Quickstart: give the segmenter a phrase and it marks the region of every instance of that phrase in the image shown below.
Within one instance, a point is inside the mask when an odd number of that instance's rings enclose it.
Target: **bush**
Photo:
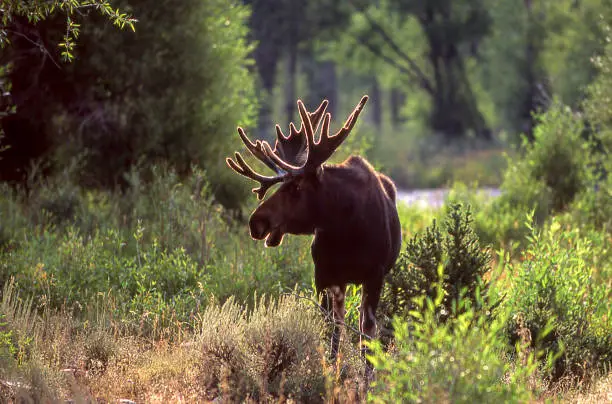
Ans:
[[[457,313],[457,301],[463,292],[467,298],[475,299],[478,287],[483,287],[483,276],[489,268],[490,254],[481,248],[479,241],[472,228],[472,219],[469,206],[464,210],[461,204],[450,204],[443,231],[448,234],[443,235],[435,220],[432,225],[425,230],[424,234],[418,234],[408,241],[395,266],[388,276],[381,299],[381,310],[388,319],[394,316],[406,318],[409,312],[415,309],[412,299],[423,294],[433,299],[436,292],[435,285],[441,280],[444,294],[441,314],[445,317]]]
[[[601,153],[600,157],[609,160],[609,155],[612,150],[612,99],[610,95],[612,91],[612,43],[608,40],[603,54],[595,56],[592,60],[598,73],[597,77],[588,87],[586,92],[587,96],[583,103],[585,115],[595,132],[595,139]],[[611,27],[607,26],[603,27],[609,37]]]
[[[593,160],[594,174],[588,186],[588,191],[583,193],[577,200],[572,208],[572,217],[581,225],[589,225],[601,229],[612,230],[612,114],[612,99],[610,95],[612,91],[612,43],[608,42],[604,53],[594,58],[594,64],[599,73],[595,81],[588,86],[586,99],[583,104],[586,119],[589,123],[589,127],[593,141]],[[604,28],[609,33],[611,28],[608,26]]]
[[[502,194],[477,214],[477,229],[485,240],[512,250],[525,248],[526,237],[530,231],[523,223],[526,216],[530,215],[536,225],[542,226],[552,215],[572,210],[577,205],[583,213],[583,219],[590,216],[602,216],[598,211],[602,205],[598,200],[606,198],[606,191],[592,194],[594,187],[594,172],[595,166],[592,151],[592,142],[587,140],[584,122],[582,117],[556,101],[548,111],[537,116],[537,124],[534,129],[534,139],[531,144],[524,137],[521,157],[509,159],[509,166],[500,189]]]
[[[7,282],[14,276],[23,295],[36,297],[35,305],[44,304],[59,307],[66,304],[70,307],[84,306],[95,300],[98,293],[111,294],[116,301],[115,309],[122,314],[139,318],[144,313],[151,313],[145,322],[154,330],[157,315],[164,317],[168,325],[173,318],[186,319],[213,294],[222,301],[233,295],[240,301],[252,300],[254,290],[276,296],[284,287],[309,286],[312,275],[311,260],[307,247],[308,238],[290,237],[277,249],[264,249],[261,243],[251,240],[244,224],[234,220],[230,214],[213,200],[206,175],[193,166],[191,175],[181,180],[174,170],[161,166],[152,166],[148,171],[152,174],[148,182],[141,178],[144,174],[134,171],[129,176],[130,187],[124,192],[88,191],[74,185],[68,173],[32,182],[37,185],[27,200],[22,192],[12,190],[0,196],[0,217],[8,219],[2,221],[0,255],[0,282]],[[41,206],[62,205],[66,195],[70,195],[71,214],[67,216],[42,210]]]
[[[556,219],[542,231],[533,230],[529,240],[529,247],[524,251],[520,262],[506,264],[505,270],[513,279],[506,302],[510,315],[508,330],[512,342],[518,339],[520,327],[528,329],[534,346],[546,352],[560,355],[554,364],[552,376],[555,380],[563,376],[577,376],[582,378],[594,375],[598,369],[612,362],[612,307],[609,300],[609,280],[612,272],[607,236],[603,233],[592,233],[585,235],[577,228],[562,228]],[[541,337],[546,329],[546,337]]]
[[[542,223],[550,214],[565,210],[579,193],[584,190],[590,176],[589,157],[590,143],[583,138],[584,130],[583,121],[568,108],[556,102],[546,113],[539,115],[537,125],[534,130],[534,141],[530,144],[525,137],[523,143],[524,155],[512,164],[505,174],[501,188],[502,196],[494,202],[493,211],[498,207],[511,207],[526,212],[535,208],[537,222]]]
[[[315,307],[294,296],[283,296],[276,299],[261,297],[252,312],[248,313],[244,307],[230,299],[222,306],[210,305],[202,315],[200,340],[203,357],[202,376],[208,386],[219,386],[223,400],[242,401],[249,397],[264,401],[268,396],[292,398],[301,402],[321,399],[325,393],[325,379],[322,369],[322,333],[325,327],[322,317]]]
[[[423,296],[414,300],[416,309],[409,318],[394,320],[395,346],[389,352],[385,352],[381,343],[376,341],[370,344],[374,353],[370,358],[378,374],[369,399],[376,403],[399,402],[444,402],[461,403],[484,402],[523,402],[529,398],[528,388],[524,381],[534,372],[533,357],[523,366],[512,372],[512,367],[506,360],[504,353],[506,347],[503,337],[503,320],[499,318],[492,321],[471,307],[445,322],[440,321],[438,314],[443,308],[441,287],[435,301]],[[458,305],[469,307],[471,302],[458,301]]]
[[[606,174],[603,179],[594,179],[587,190],[579,195],[574,201],[568,214],[570,221],[581,227],[590,227],[596,229],[601,229],[609,233],[612,232],[612,174],[612,159],[609,159],[602,167]]]

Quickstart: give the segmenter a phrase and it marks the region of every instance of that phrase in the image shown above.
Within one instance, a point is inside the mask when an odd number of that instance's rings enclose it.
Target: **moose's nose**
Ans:
[[[269,227],[270,227],[268,219],[265,217],[256,215],[252,215],[249,221],[249,226],[251,237],[255,239],[260,240],[265,238],[269,231]]]

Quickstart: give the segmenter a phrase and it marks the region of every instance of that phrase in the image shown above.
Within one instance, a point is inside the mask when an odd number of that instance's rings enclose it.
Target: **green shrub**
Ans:
[[[529,143],[525,138],[523,142],[524,155],[513,163],[506,172],[501,188],[502,194],[491,209],[495,211],[498,207],[526,212],[535,209],[537,223],[541,223],[552,213],[566,210],[577,194],[584,190],[590,176],[589,157],[590,144],[583,138],[584,128],[583,121],[568,108],[555,102],[547,112],[538,116],[538,121],[535,127],[533,143]]]
[[[405,319],[408,313],[415,309],[412,298],[424,294],[433,298],[436,292],[435,285],[441,279],[444,291],[443,310],[440,314],[445,317],[456,313],[456,304],[461,293],[472,299],[476,298],[477,288],[483,286],[482,279],[489,266],[490,256],[488,252],[483,250],[472,228],[472,219],[469,206],[464,210],[461,204],[450,204],[443,230],[439,228],[435,220],[432,225],[425,230],[424,234],[418,234],[408,241],[395,266],[387,278],[381,301],[381,310],[386,318],[390,318],[397,315]]]
[[[608,159],[607,163],[603,166],[606,173],[603,179],[594,179],[587,190],[578,195],[572,205],[568,215],[571,221],[577,225],[583,227],[590,227],[607,231],[608,233],[612,232],[612,174],[612,159]]]
[[[534,346],[548,353],[561,354],[554,364],[552,376],[556,379],[562,376],[575,376],[584,377],[593,375],[599,369],[612,361],[612,307],[610,303],[609,282],[612,272],[609,249],[609,241],[604,233],[583,234],[578,228],[562,228],[558,220],[554,220],[541,231],[532,229],[528,248],[524,251],[520,262],[507,262],[505,271],[513,277],[506,303],[511,319],[508,325],[508,331],[512,342],[518,338],[520,328],[528,328]],[[548,330],[546,337],[542,338],[543,330]]]
[[[440,321],[438,314],[442,309],[443,292],[440,287],[435,301],[423,296],[414,300],[415,308],[408,319],[394,321],[395,347],[386,353],[381,343],[375,340],[371,345],[373,353],[370,358],[376,370],[376,378],[369,399],[376,403],[399,402],[419,402],[434,403],[443,402],[462,403],[485,402],[523,402],[529,398],[528,387],[525,382],[534,371],[533,354],[524,364],[513,371],[511,364],[506,359],[504,353],[506,348],[503,336],[503,319],[492,320],[471,308],[444,322]],[[471,306],[471,302],[460,302],[459,305]]]
[[[590,134],[593,140],[593,160],[594,174],[588,186],[588,190],[580,195],[572,207],[572,217],[581,225],[588,225],[612,231],[612,115],[612,99],[610,95],[612,91],[612,44],[608,40],[604,53],[593,58],[594,64],[599,76],[587,87],[587,96],[583,103],[585,117],[589,124]],[[606,25],[605,30],[609,33],[611,28]]]
[[[587,119],[594,130],[594,137],[600,153],[600,157],[609,160],[609,155],[612,151],[612,99],[610,95],[612,91],[612,42],[607,39],[607,44],[603,53],[592,58],[596,70],[598,74],[596,78],[588,87],[586,92],[587,96],[582,104]],[[605,26],[604,28],[609,37],[611,26]]]
[[[254,48],[248,38],[250,9],[241,2],[221,0],[182,0],[171,3],[161,3],[149,0],[117,0],[117,6],[138,18],[134,33],[116,30],[103,16],[89,15],[88,24],[81,24],[85,11],[71,15],[70,26],[79,27],[79,45],[74,54],[76,60],[59,68],[45,65],[33,70],[33,65],[41,61],[42,54],[34,55],[27,61],[17,55],[31,52],[33,43],[15,41],[5,56],[10,69],[3,73],[14,97],[18,100],[25,95],[18,84],[24,80],[33,84],[29,89],[38,95],[28,103],[20,102],[11,120],[13,125],[4,125],[9,139],[25,138],[27,143],[37,144],[35,150],[23,149],[25,166],[34,157],[53,156],[52,169],[62,170],[77,155],[82,157],[82,169],[77,173],[78,183],[88,188],[111,189],[125,185],[124,174],[137,164],[148,166],[161,162],[169,163],[183,176],[188,174],[192,162],[204,166],[211,175],[212,190],[221,202],[234,208],[240,206],[248,195],[247,189],[239,187],[239,178],[229,170],[220,156],[228,155],[240,143],[236,133],[236,125],[252,127],[257,109],[255,82],[250,55]],[[18,31],[34,32],[47,43],[59,41],[64,31],[53,18],[37,22],[25,18]],[[16,172],[28,170],[23,164],[16,163]],[[32,73],[39,79],[29,80]]]
[[[0,312],[0,374],[2,377],[6,377],[6,370],[14,366],[14,355],[16,354],[17,350],[13,341],[13,331],[7,326],[7,322],[5,321],[6,315]]]
[[[22,228],[28,223],[28,219],[23,210],[23,200],[22,196],[6,183],[0,183],[0,251],[11,248],[15,241],[15,234],[18,229]]]
[[[152,166],[146,172],[132,171],[128,177],[130,186],[125,192],[87,191],[72,185],[70,171],[43,180],[33,179],[33,190],[27,200],[22,191],[11,190],[0,197],[0,217],[8,219],[1,224],[4,248],[0,248],[0,281],[7,282],[13,276],[25,296],[36,296],[36,305],[47,304],[57,307],[67,304],[71,307],[83,306],[94,300],[98,293],[113,293],[117,311],[138,318],[144,313],[153,314],[144,322],[151,331],[159,326],[157,316],[164,313],[167,323],[173,318],[186,318],[213,294],[222,301],[233,295],[240,301],[252,300],[253,291],[276,295],[285,287],[309,287],[312,276],[312,270],[307,237],[288,237],[278,249],[267,249],[249,237],[246,225],[236,220],[213,199],[205,173],[192,166],[192,175],[181,180],[174,170],[161,166]],[[41,206],[61,205],[65,195],[70,195],[70,215],[62,215],[61,211],[47,212]]]
[[[525,216],[531,214],[535,224],[543,225],[552,215],[572,210],[578,200],[580,210],[584,213],[583,218],[593,215],[601,216],[598,211],[602,205],[597,201],[601,198],[605,199],[605,192],[590,195],[593,189],[594,170],[592,150],[592,142],[586,139],[583,118],[556,101],[547,112],[537,116],[533,142],[523,139],[522,154],[508,159],[508,167],[501,186],[501,195],[476,214],[477,231],[486,241],[511,250],[521,250],[525,248],[526,237],[530,231],[524,224]]]

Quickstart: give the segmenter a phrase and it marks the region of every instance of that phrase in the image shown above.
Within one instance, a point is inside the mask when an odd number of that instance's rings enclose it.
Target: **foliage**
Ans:
[[[127,185],[124,176],[133,166],[147,167],[156,162],[165,162],[176,168],[180,175],[187,175],[192,162],[206,168],[217,199],[235,208],[243,202],[246,192],[235,185],[239,183],[219,156],[229,154],[238,139],[234,131],[237,125],[252,126],[255,109],[253,76],[249,71],[251,46],[247,41],[249,9],[243,5],[220,0],[200,1],[190,0],[161,4],[147,0],[119,2],[139,16],[138,31],[127,35],[110,27],[103,18],[93,18],[81,28],[76,61],[60,69],[46,62],[47,54],[41,54],[31,42],[21,38],[5,56],[11,67],[6,78],[12,85],[12,95],[17,107],[16,113],[5,119],[6,141],[11,147],[2,162],[12,169],[23,173],[29,163],[27,158],[53,155],[52,165],[45,172],[65,166],[76,156],[82,159],[80,183],[87,186],[112,188]],[[37,36],[44,42],[55,38],[59,31],[53,20],[31,27],[25,25],[23,35]],[[26,97],[32,92],[39,94],[34,98]]]
[[[605,0],[589,0],[577,2],[570,0],[563,0],[559,2],[545,2],[544,17],[546,29],[549,33],[543,50],[542,59],[547,72],[551,90],[562,102],[574,108],[579,107],[584,97],[587,86],[596,78],[597,66],[593,64],[592,59],[603,52],[606,42],[606,24],[612,23],[612,4]]]
[[[448,321],[441,322],[437,314],[443,309],[444,292],[439,284],[435,300],[424,296],[414,299],[414,309],[406,319],[395,318],[395,346],[387,353],[380,342],[371,343],[373,353],[370,358],[378,374],[370,398],[374,402],[456,402],[460,403],[477,402],[524,402],[530,395],[525,382],[535,370],[534,354],[526,355],[525,363],[513,369],[504,356],[505,345],[502,339],[504,322],[502,318],[491,319],[474,309],[469,302],[458,300],[458,306],[467,305],[467,309]]]
[[[603,53],[594,58],[594,66],[598,73],[597,77],[586,90],[587,96],[583,103],[585,119],[589,124],[589,134],[592,139],[592,145],[591,156],[593,173],[589,179],[587,186],[588,191],[581,194],[572,205],[571,214],[578,223],[587,226],[594,226],[595,228],[612,229],[612,169],[612,100],[609,95],[612,90],[612,43],[609,39],[610,27],[604,25],[604,30],[608,38],[608,43]]]
[[[586,228],[606,229],[608,232],[612,232],[612,175],[608,174],[612,172],[612,159],[608,158],[606,163],[601,166],[605,174],[603,179],[596,179],[591,182],[587,191],[580,194],[574,201],[568,214],[571,222]]]
[[[1,0],[0,5],[2,12],[2,27],[0,31],[0,46],[4,47],[10,40],[10,27],[16,18],[25,18],[29,23],[37,24],[57,13],[63,14],[66,20],[65,33],[62,41],[58,44],[61,49],[61,56],[66,61],[73,61],[74,55],[75,43],[79,35],[81,24],[77,23],[77,15],[89,9],[93,9],[110,20],[114,25],[123,28],[127,26],[134,31],[136,19],[118,9],[113,8],[109,0],[96,1],[92,0],[74,0],[66,1],[56,0],[43,2],[30,0]]]
[[[587,119],[591,122],[597,133],[598,142],[602,150],[602,154],[608,155],[612,149],[612,99],[609,94],[612,89],[612,47],[611,30],[610,26],[604,26],[604,33],[606,37],[607,44],[603,52],[593,58],[593,64],[598,73],[597,77],[594,81],[587,89],[587,97],[584,101],[583,105]]]
[[[145,187],[137,171],[130,175],[131,190],[123,195],[107,192],[86,192],[75,187],[67,175],[38,182],[27,206],[18,192],[4,193],[0,204],[7,228],[3,228],[4,247],[0,251],[0,278],[4,284],[13,276],[23,293],[38,297],[35,303],[59,307],[66,304],[70,307],[85,305],[95,300],[98,293],[111,292],[116,301],[116,313],[137,318],[144,312],[166,315],[166,325],[175,319],[186,319],[196,307],[205,303],[209,294],[213,294],[223,301],[233,295],[244,301],[251,297],[253,288],[263,293],[277,294],[283,286],[310,285],[311,263],[304,240],[289,238],[279,248],[262,253],[261,245],[250,239],[242,226],[235,228],[226,221],[232,217],[214,202],[205,175],[194,167],[187,182],[181,182],[176,173],[169,169],[152,167],[153,180]]]
[[[400,189],[427,189],[446,188],[457,182],[461,182],[482,187],[499,187],[502,181],[503,175],[507,167],[507,161],[503,155],[510,151],[497,145],[483,142],[461,142],[455,143],[433,138],[428,134],[422,133],[417,129],[406,127],[403,131],[386,131],[379,135],[378,144],[371,154],[375,162],[379,162],[389,174]],[[406,132],[411,133],[407,140]]]
[[[543,2],[526,2],[519,4],[511,0],[488,1],[489,14],[492,21],[490,34],[483,40],[482,51],[483,62],[478,68],[481,74],[481,79],[489,93],[497,112],[497,124],[513,135],[521,133],[530,134],[533,123],[532,113],[546,105],[542,92],[546,83],[545,78],[546,72],[543,66],[541,53],[545,42],[547,32],[540,17],[542,14]]]
[[[541,206],[546,203],[552,212],[558,212],[567,208],[577,194],[584,189],[589,173],[589,145],[582,136],[584,128],[581,120],[572,114],[570,110],[558,104],[542,115],[534,132],[534,144],[524,144],[525,156],[507,171],[502,188],[510,197],[518,198],[519,204],[529,207],[530,202],[539,197],[546,198],[539,201]],[[519,193],[525,194],[525,189],[531,184],[535,184],[534,195],[527,195],[521,202]]]
[[[68,126],[59,128],[78,149],[69,147],[64,151],[69,157],[83,150],[87,152],[86,183],[94,183],[102,178],[118,182],[131,165],[160,159],[172,165],[182,174],[188,172],[190,164],[197,163],[208,171],[215,196],[224,203],[235,206],[245,195],[235,186],[238,182],[226,167],[220,155],[229,154],[236,144],[235,128],[238,124],[249,127],[256,107],[252,77],[248,70],[252,62],[248,57],[251,47],[246,40],[248,32],[246,21],[249,16],[248,8],[233,2],[214,0],[203,2],[190,0],[166,5],[165,12],[156,2],[153,8],[148,0],[128,2],[139,16],[139,32],[128,37],[106,29],[83,32],[82,40],[87,46],[87,52],[80,52],[71,74],[79,78],[83,72],[95,72],[92,77],[100,77],[110,92],[98,103],[78,97],[88,105],[86,119],[68,110],[63,118],[69,122]],[[81,82],[80,87],[92,96],[102,90],[98,80]],[[109,149],[122,151],[109,155]]]
[[[577,228],[562,228],[558,220],[554,220],[542,230],[530,228],[532,232],[528,239],[529,245],[518,262],[507,262],[505,271],[513,277],[506,302],[510,317],[508,331],[512,342],[517,339],[521,328],[527,328],[533,346],[547,353],[561,354],[554,364],[552,376],[557,379],[563,376],[586,378],[591,377],[612,361],[612,337],[609,331],[612,327],[612,308],[610,304],[610,282],[612,271],[609,240],[605,233],[591,232],[583,233]]]
[[[414,236],[408,241],[395,266],[388,276],[381,300],[381,310],[387,318],[398,316],[405,319],[410,311],[415,310],[413,298],[422,295],[435,298],[437,291],[436,285],[440,282],[443,293],[440,316],[443,319],[459,314],[457,305],[461,296],[475,301],[478,294],[482,292],[484,274],[489,268],[490,255],[486,250],[482,250],[479,241],[472,228],[472,218],[469,206],[465,209],[459,204],[453,204],[449,207],[444,226],[445,236],[434,220],[433,224],[422,233]]]
[[[11,148],[0,155],[10,161],[21,152],[50,151],[45,138],[56,146],[51,163],[33,164],[21,187],[0,183],[0,284],[4,284],[0,306],[0,401],[116,401],[119,397],[136,401],[246,401],[353,402],[360,401],[505,402],[544,401],[565,387],[559,382],[573,377],[580,387],[609,372],[612,360],[610,210],[612,205],[610,45],[602,53],[600,32],[609,30],[593,22],[610,7],[600,0],[511,3],[507,1],[457,2],[384,1],[359,13],[362,2],[338,5],[320,1],[277,5],[261,0],[247,6],[217,0],[152,3],[148,0],[124,0],[115,6],[139,17],[138,30],[127,35],[111,28],[107,16],[76,8],[70,19],[81,26],[76,60],[58,69],[50,64],[51,46],[64,38],[66,9],[30,25],[20,16],[20,32],[3,51],[2,90],[9,89],[19,106],[2,118]],[[279,248],[267,249],[249,237],[244,212],[219,205],[237,207],[249,186],[223,166],[223,156],[240,144],[234,130],[237,123],[252,131],[255,102],[246,22],[276,38],[253,54],[260,64],[264,47],[290,68],[290,57],[315,58],[311,36],[328,50],[337,45],[343,58],[342,99],[351,99],[366,86],[382,85],[377,106],[386,120],[403,103],[405,123],[368,125],[369,114],[334,159],[366,152],[401,185],[447,183],[466,175],[487,182],[504,168],[498,144],[481,146],[479,142],[453,144],[431,141],[431,131],[416,119],[435,110],[413,74],[420,70],[430,83],[436,82],[436,67],[450,67],[438,88],[472,89],[476,107],[499,129],[528,132],[535,106],[551,107],[536,118],[532,139],[509,157],[500,197],[490,203],[463,185],[455,185],[441,211],[398,205],[405,246],[384,290],[380,310],[396,335],[371,344],[378,377],[367,398],[357,340],[360,287],[347,287],[347,317],[337,364],[327,363],[326,322],[314,304],[309,237],[287,237]],[[401,48],[399,54],[386,39],[375,35],[369,16],[380,22]],[[440,35],[449,60],[434,59]],[[394,58],[392,63],[368,54],[377,49]],[[483,244],[501,246],[494,260]],[[417,63],[411,74],[393,63]],[[445,24],[425,21],[430,11]],[[303,99],[314,98],[318,90],[307,89]],[[585,64],[594,52],[594,69]],[[288,101],[271,94],[279,106]],[[580,390],[568,383],[572,395]]]
[[[523,244],[528,231],[523,225],[525,216],[533,211],[535,223],[541,225],[553,214],[566,211],[571,208],[573,202],[580,196],[589,194],[593,176],[591,142],[584,137],[584,124],[582,119],[565,106],[555,103],[547,112],[538,116],[538,121],[533,132],[534,139],[531,143],[524,137],[521,154],[508,157],[508,167],[500,187],[501,195],[476,216],[479,233],[489,242],[493,242],[508,246],[513,243]]]
[[[77,397],[84,392],[110,400],[120,396],[141,401],[187,393],[199,401],[218,399],[237,400],[290,398],[317,401],[335,397],[356,398],[363,365],[358,359],[355,339],[343,337],[339,367],[325,363],[324,319],[309,301],[313,276],[306,238],[288,237],[279,249],[266,249],[249,239],[243,223],[214,203],[204,174],[193,167],[194,176],[182,180],[167,167],[154,167],[151,182],[146,185],[136,170],[129,175],[130,188],[122,193],[84,190],[70,183],[70,175],[33,182],[29,201],[19,191],[3,192],[0,202],[5,241],[0,254],[2,282],[9,285],[12,274],[22,299],[7,297],[0,313],[5,326],[0,327],[0,335],[9,336],[6,373],[8,380],[21,380],[60,397]],[[480,279],[490,267],[474,233],[483,212],[473,215],[455,204],[438,214],[400,206],[403,233],[408,241],[402,260],[392,274],[402,274],[400,287],[415,293],[385,296],[396,299],[395,340],[391,340],[389,352],[376,351],[378,378],[371,399],[385,400],[391,397],[422,397],[487,400],[491,397],[520,402],[536,391],[544,373],[532,373],[541,358],[558,357],[555,370],[576,363],[576,358],[589,358],[585,373],[605,367],[610,342],[605,332],[609,327],[610,250],[606,234],[577,227],[568,219],[568,227],[554,231],[555,245],[545,232],[537,241],[531,237],[523,261],[502,261],[500,275],[487,279],[487,294]],[[358,288],[351,287],[348,296],[348,325],[355,326],[359,302]],[[59,370],[67,368],[88,374],[69,384]],[[445,215],[445,226],[426,226],[435,215]],[[491,317],[490,300],[508,294]],[[518,354],[514,354],[514,342],[503,331],[520,341]],[[289,297],[279,293],[298,284]],[[464,200],[459,187],[452,200]],[[538,339],[541,329],[551,332]],[[556,347],[565,344],[563,355]],[[477,199],[466,199],[481,207]],[[429,292],[429,297],[412,298]]]

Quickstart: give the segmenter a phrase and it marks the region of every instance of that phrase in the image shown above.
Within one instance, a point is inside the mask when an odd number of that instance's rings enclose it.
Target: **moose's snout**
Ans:
[[[269,220],[267,218],[260,215],[252,215],[249,221],[249,227],[251,236],[253,239],[260,240],[264,239],[269,232],[270,228]]]

